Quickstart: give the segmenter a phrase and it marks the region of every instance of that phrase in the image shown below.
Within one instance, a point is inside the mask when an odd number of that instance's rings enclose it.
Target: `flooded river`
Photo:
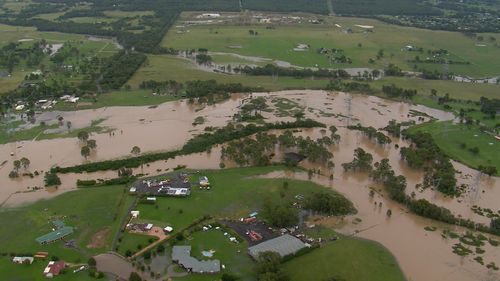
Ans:
[[[407,194],[414,192],[416,198],[425,198],[438,205],[448,208],[458,215],[486,224],[490,220],[471,212],[471,206],[476,205],[496,211],[500,208],[500,179],[493,177],[481,176],[478,172],[458,163],[454,163],[455,168],[462,173],[457,175],[458,182],[469,185],[468,192],[458,199],[447,198],[431,189],[421,191],[414,187],[423,180],[423,172],[409,168],[401,159],[396,144],[402,147],[410,145],[405,141],[394,138],[392,144],[383,146],[373,143],[359,132],[346,129],[346,125],[360,123],[364,126],[385,127],[390,120],[405,121],[410,119],[419,122],[418,117],[412,117],[410,113],[416,110],[440,120],[451,120],[455,117],[450,113],[424,107],[389,101],[370,96],[304,90],[267,93],[255,93],[250,96],[263,96],[270,100],[279,98],[291,101],[303,108],[306,116],[327,124],[337,126],[341,139],[340,143],[331,147],[334,157],[335,166],[332,171],[304,161],[301,165],[306,168],[320,168],[323,176],[316,175],[311,179],[320,184],[334,188],[352,200],[359,212],[354,216],[362,222],[352,223],[353,218],[348,218],[341,230],[345,235],[359,232],[358,236],[380,242],[394,254],[409,280],[500,280],[498,273],[491,272],[468,257],[460,257],[452,253],[451,247],[455,242],[442,238],[439,231],[432,232],[423,230],[427,226],[444,227],[438,223],[409,214],[397,204],[378,194],[373,198],[369,196],[369,188],[380,189],[365,174],[345,173],[340,164],[352,161],[354,149],[361,147],[372,154],[375,162],[387,157],[395,172],[406,176],[408,181]],[[192,105],[184,101],[170,102],[154,107],[112,107],[93,110],[85,110],[68,113],[65,119],[75,123],[103,118],[101,125],[114,129],[113,133],[97,134],[90,136],[97,141],[97,150],[86,160],[80,154],[81,143],[75,138],[35,141],[26,141],[0,145],[0,155],[9,162],[0,167],[0,203],[5,207],[13,207],[40,199],[53,197],[65,191],[74,190],[76,179],[100,179],[117,177],[116,172],[110,171],[87,174],[61,174],[62,185],[56,190],[42,190],[27,193],[27,187],[43,186],[43,176],[28,177],[12,180],[8,178],[13,160],[27,157],[31,160],[30,171],[45,171],[54,165],[67,166],[88,162],[129,156],[133,146],[140,146],[142,153],[179,148],[191,137],[202,132],[206,126],[225,126],[239,110],[239,105],[251,95],[235,95],[229,100],[213,106]],[[151,175],[163,173],[179,165],[185,165],[193,169],[215,169],[219,167],[221,150],[219,145],[209,152],[179,157],[166,161],[156,161],[133,171]],[[497,249],[485,247],[484,261],[500,263],[500,253]],[[262,112],[267,122],[288,121],[295,120],[290,116],[277,117],[274,112]],[[278,172],[266,176],[271,177],[289,177],[307,180],[307,174]],[[319,129],[307,129],[297,133],[314,138],[322,136],[323,132]],[[193,120],[202,115],[206,121],[203,125],[193,126]],[[388,207],[394,213],[390,219],[386,217]],[[328,177],[333,172],[334,180],[330,181]],[[383,203],[380,207],[374,203]]]

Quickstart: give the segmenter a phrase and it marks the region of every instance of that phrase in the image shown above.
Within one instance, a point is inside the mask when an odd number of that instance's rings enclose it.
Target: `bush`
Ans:
[[[44,174],[46,175],[45,176],[44,180],[45,182],[45,186],[56,186],[61,184],[61,180],[60,179],[57,175],[57,174],[52,172],[48,172]]]

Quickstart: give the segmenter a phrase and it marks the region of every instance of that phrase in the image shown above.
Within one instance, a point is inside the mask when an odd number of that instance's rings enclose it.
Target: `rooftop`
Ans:
[[[249,248],[249,253],[254,259],[258,258],[259,254],[263,252],[269,251],[278,253],[282,257],[293,254],[307,246],[299,239],[290,235],[286,234],[281,236],[271,239],[256,245]]]
[[[63,221],[59,220],[53,220],[52,223],[56,229],[55,230],[51,232],[36,238],[36,241],[41,244],[45,244],[53,242],[73,233],[73,227],[66,226]]]

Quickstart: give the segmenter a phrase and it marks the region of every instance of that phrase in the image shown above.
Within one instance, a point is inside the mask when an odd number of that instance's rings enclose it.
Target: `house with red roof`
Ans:
[[[52,278],[55,276],[59,275],[62,270],[66,267],[66,265],[64,261],[50,261],[44,270],[43,275],[48,278]]]

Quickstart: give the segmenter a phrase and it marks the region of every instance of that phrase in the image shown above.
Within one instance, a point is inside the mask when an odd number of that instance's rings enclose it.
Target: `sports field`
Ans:
[[[167,33],[161,45],[183,50],[190,49],[206,48],[210,51],[234,53],[250,56],[262,57],[285,61],[295,65],[307,67],[334,67],[338,68],[353,67],[361,67],[382,68],[389,63],[393,63],[406,70],[413,70],[414,63],[407,61],[414,59],[418,55],[422,60],[430,56],[427,52],[441,49],[448,50],[448,55],[444,58],[454,61],[468,61],[470,65],[449,64],[448,71],[458,74],[469,75],[476,77],[499,75],[500,63],[496,58],[500,57],[500,49],[494,45],[493,41],[488,41],[490,37],[495,38],[495,42],[500,40],[500,36],[496,34],[481,34],[484,41],[479,42],[474,38],[468,37],[461,33],[455,32],[436,31],[396,26],[369,19],[332,17],[328,17],[325,24],[317,25],[306,24],[286,25],[273,25],[273,29],[267,29],[265,25],[244,26],[240,25],[197,25],[184,27],[181,31],[174,27]],[[318,48],[330,48],[342,49],[345,56],[352,59],[352,64],[331,64],[325,55],[317,52]],[[443,71],[443,64],[417,63],[417,67],[433,70]],[[424,53],[405,51],[401,50],[406,46],[411,46],[424,49]],[[295,46],[302,44],[308,44],[310,48],[304,51],[294,51]],[[366,32],[365,28],[355,26],[373,26],[373,32]],[[377,61],[376,57],[379,50],[383,50],[384,56]],[[253,30],[259,35],[251,35],[249,30]],[[368,63],[369,59],[375,59],[374,64]],[[183,23],[182,18],[178,25]]]

